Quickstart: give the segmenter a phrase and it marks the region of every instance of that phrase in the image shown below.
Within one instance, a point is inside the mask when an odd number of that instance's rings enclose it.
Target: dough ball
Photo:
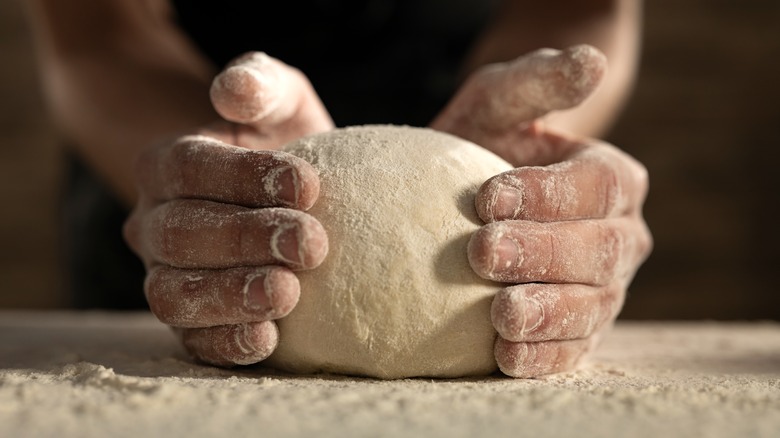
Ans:
[[[392,126],[367,126],[342,129],[302,139],[287,146],[285,150],[312,163],[319,173],[321,182],[320,198],[310,212],[328,231],[330,249],[325,261],[317,269],[297,273],[301,283],[301,300],[290,315],[279,321],[280,345],[265,364],[287,371],[299,373],[323,372],[378,377],[387,379],[419,376],[452,377],[489,374],[497,369],[492,351],[496,335],[490,320],[490,304],[501,285],[477,277],[467,261],[467,242],[481,224],[474,207],[474,197],[481,184],[490,177],[510,169],[510,165],[485,149],[453,136],[427,129]]]

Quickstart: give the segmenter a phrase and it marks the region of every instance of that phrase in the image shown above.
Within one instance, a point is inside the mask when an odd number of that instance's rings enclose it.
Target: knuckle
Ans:
[[[549,273],[553,273],[559,270],[560,262],[565,254],[562,254],[562,252],[558,234],[550,232],[542,235],[545,237],[547,253],[546,257],[542,259],[543,263],[540,268],[539,275],[541,277]]]
[[[166,171],[170,171],[170,167],[178,167],[182,164],[193,160],[193,155],[201,148],[205,141],[197,141],[202,137],[186,136],[175,139],[173,143],[168,146],[166,164]]]
[[[182,250],[188,245],[191,227],[192,213],[187,207],[186,201],[176,200],[157,207],[148,221],[149,235],[148,241],[153,250],[155,256],[158,260],[168,264],[181,264],[186,258],[187,252]]]
[[[167,191],[185,196],[189,193],[187,189],[190,184],[189,180],[192,176],[189,164],[197,161],[196,154],[201,149],[198,145],[202,146],[204,142],[195,143],[195,138],[191,137],[178,138],[168,149],[162,171],[166,173],[164,180],[172,187],[166,188],[161,188]]]
[[[572,210],[576,204],[577,196],[576,191],[572,190],[571,183],[565,175],[558,169],[537,167],[523,169],[519,176],[524,182],[524,197],[525,203],[523,210],[527,219],[544,221],[545,222],[558,220],[563,217],[572,215]]]
[[[162,322],[168,325],[179,327],[198,327],[203,325],[202,316],[204,308],[200,305],[196,306],[191,305],[193,297],[203,296],[204,290],[204,276],[203,272],[183,271],[167,266],[160,266],[149,271],[144,284],[144,290],[151,312]]]
[[[177,218],[177,211],[173,208],[162,207],[158,212],[159,216],[152,221],[151,230],[154,236],[152,241],[155,249],[156,256],[163,261],[170,262],[175,256],[177,252],[177,242],[180,242],[178,227],[174,225],[174,219]]]
[[[223,248],[227,251],[229,259],[233,261],[243,261],[248,259],[263,245],[265,224],[259,210],[252,210],[248,212],[235,214],[231,217],[228,223],[223,224],[223,231],[227,238],[223,246]]]
[[[625,239],[623,233],[615,227],[607,226],[602,226],[600,231],[602,244],[602,250],[600,256],[600,267],[603,274],[599,277],[599,282],[603,284],[614,277],[624,253],[625,243]]]
[[[601,167],[599,174],[600,186],[602,191],[600,200],[599,201],[602,207],[601,212],[605,217],[608,216],[616,210],[619,206],[622,193],[622,188],[620,184],[620,180],[618,170],[612,165],[605,165]]]

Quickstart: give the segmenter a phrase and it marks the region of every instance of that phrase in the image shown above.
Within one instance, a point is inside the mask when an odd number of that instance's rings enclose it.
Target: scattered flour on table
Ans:
[[[133,318],[104,315],[41,316],[37,318],[17,318],[0,311],[0,436],[68,438],[162,436],[267,436],[332,437],[356,436],[497,437],[535,436],[727,437],[742,436],[775,437],[780,427],[780,325],[776,324],[618,324],[588,365],[577,371],[529,381],[496,376],[449,380],[425,379],[379,380],[334,376],[289,376],[256,366],[227,370],[193,364],[187,360],[169,331],[148,315]]]

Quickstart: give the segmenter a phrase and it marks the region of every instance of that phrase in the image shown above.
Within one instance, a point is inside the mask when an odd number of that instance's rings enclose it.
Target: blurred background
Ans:
[[[780,102],[780,2],[776,0],[691,0],[685,1],[655,0],[646,2],[643,61],[634,97],[608,139],[634,155],[650,169],[651,192],[644,212],[656,239],[656,249],[633,283],[622,317],[634,319],[780,319],[780,290],[775,277],[780,261],[780,230],[775,218],[780,198]],[[57,135],[48,120],[39,89],[28,25],[24,18],[22,0],[3,0],[0,4],[0,176],[0,308],[58,308],[66,302],[59,282],[57,223],[57,183],[60,171]]]

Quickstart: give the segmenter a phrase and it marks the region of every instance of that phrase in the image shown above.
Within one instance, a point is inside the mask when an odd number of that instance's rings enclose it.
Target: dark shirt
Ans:
[[[178,23],[207,57],[220,67],[246,51],[261,50],[303,71],[309,78],[337,125],[342,126],[375,123],[426,125],[443,106],[456,88],[458,71],[465,55],[491,14],[496,2],[489,0],[311,0],[307,1],[173,0]],[[121,226],[128,212],[83,163],[73,156],[69,160],[64,212],[64,246],[69,286],[74,306],[82,308],[141,308],[146,306],[142,291],[144,270],[140,262],[128,249],[121,236]]]

